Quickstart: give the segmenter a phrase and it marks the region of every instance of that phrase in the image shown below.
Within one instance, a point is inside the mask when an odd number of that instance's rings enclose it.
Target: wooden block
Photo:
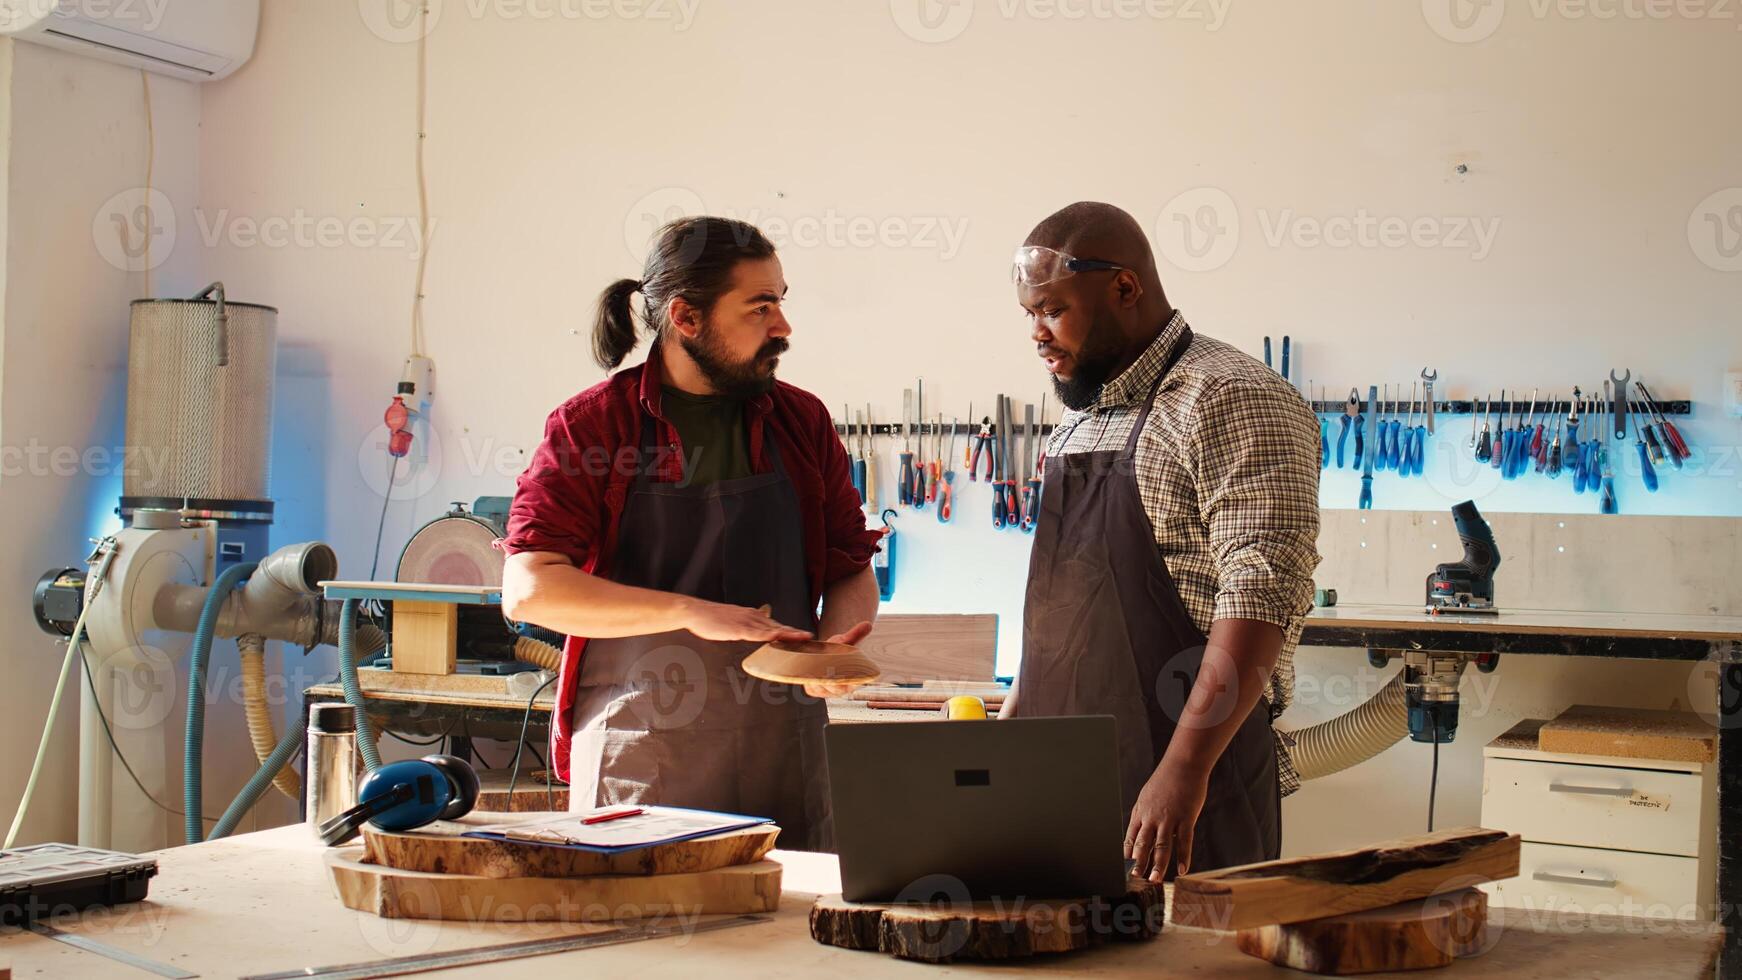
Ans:
[[[394,603],[392,618],[392,664],[394,672],[430,675],[448,675],[454,672],[457,656],[458,606],[452,604],[402,600]]]
[[[460,821],[439,822],[414,831],[389,833],[365,824],[363,839],[368,860],[377,865],[398,870],[498,878],[552,878],[621,875],[664,875],[705,871],[760,862],[773,847],[780,829],[772,826],[761,826],[617,854],[532,845],[459,836],[480,826],[551,817],[549,812],[514,814],[473,812]]]
[[[568,806],[569,790],[567,785],[559,782],[547,783],[551,777],[548,770],[531,768],[532,759],[525,758],[512,795],[508,791],[510,772],[504,769],[479,771],[480,791],[475,810],[486,822],[505,822],[512,818],[506,815],[539,812],[540,817],[552,812],[565,812]]]
[[[1381,907],[1516,876],[1519,870],[1520,837],[1503,832],[1478,828],[1464,828],[1383,843],[1359,849],[1247,865],[1180,877],[1175,883],[1173,921],[1181,925],[1222,930],[1241,930],[1266,925],[1292,923]]]
[[[1683,762],[1712,762],[1716,757],[1717,732],[1714,727],[1698,715],[1691,712],[1583,705],[1575,705],[1540,727],[1539,746],[1542,751]]]
[[[672,915],[737,914],[772,912],[778,907],[782,866],[771,861],[699,872],[677,874],[554,878],[489,878],[467,875],[403,871],[367,862],[362,847],[329,849],[325,859],[335,892],[346,907],[387,918],[481,922],[590,922]]]
[[[819,897],[810,913],[810,934],[818,943],[850,949],[882,952],[896,957],[936,963],[963,960],[1005,960],[1080,949],[1111,940],[1131,941],[1148,940],[1160,934],[1166,914],[1162,887],[1133,877],[1126,894],[1116,899],[1044,899],[950,905],[849,903],[837,895]]]
[[[1284,925],[1272,925],[1240,931],[1235,940],[1240,951],[1281,966],[1327,976],[1445,967],[1457,959],[1487,951],[1487,896],[1481,890],[1472,888],[1372,910]]]
[[[880,615],[872,632],[860,645],[860,649],[880,667],[885,684],[916,683],[937,679],[950,680],[989,681],[993,679],[997,642],[998,616],[989,614],[967,615],[912,615]]]

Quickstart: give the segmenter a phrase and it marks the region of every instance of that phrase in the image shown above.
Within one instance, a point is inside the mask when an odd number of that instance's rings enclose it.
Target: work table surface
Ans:
[[[161,869],[147,902],[55,923],[60,928],[205,977],[228,977],[384,959],[597,931],[597,926],[431,923],[384,919],[345,909],[333,895],[319,846],[305,826],[297,825],[156,853]],[[1231,935],[1168,925],[1159,939],[998,966],[978,964],[932,966],[818,945],[808,936],[808,911],[815,895],[838,891],[838,867],[834,856],[776,851],[772,856],[785,867],[783,901],[772,921],[717,932],[582,950],[464,969],[467,977],[631,976],[636,977],[814,977],[846,974],[919,976],[1002,971],[1066,971],[1108,977],[1301,976],[1238,953]],[[1496,909],[1499,939],[1486,955],[1457,963],[1440,977],[1555,976],[1669,978],[1710,976],[1721,934],[1714,924],[1543,913],[1534,916]],[[25,932],[0,938],[0,964],[10,964],[15,978],[71,976],[135,980],[149,973]]]
[[[1419,605],[1348,604],[1312,610],[1304,624],[1302,642],[1311,645],[1406,649],[1696,660],[1718,653],[1742,653],[1742,616],[1697,615],[1639,612],[1502,609],[1496,614],[1448,613],[1430,615]]]

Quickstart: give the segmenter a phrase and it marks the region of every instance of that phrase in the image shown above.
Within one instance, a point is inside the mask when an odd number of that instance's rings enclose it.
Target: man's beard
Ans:
[[[1105,384],[1109,381],[1123,355],[1118,325],[1109,319],[1096,318],[1080,349],[1072,358],[1076,368],[1074,376],[1067,380],[1053,374],[1052,382],[1055,393],[1063,404],[1071,410],[1084,411],[1096,403]]]
[[[774,386],[776,379],[772,371],[763,374],[762,365],[785,352],[790,346],[785,338],[775,338],[764,344],[751,359],[745,362],[733,362],[710,324],[705,323],[695,340],[679,335],[680,345],[696,364],[709,383],[721,397],[750,398],[769,392]]]

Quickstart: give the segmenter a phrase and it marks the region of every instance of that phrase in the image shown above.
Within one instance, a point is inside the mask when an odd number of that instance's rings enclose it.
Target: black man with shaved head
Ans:
[[[1254,358],[1193,330],[1165,296],[1148,240],[1132,216],[1108,204],[1078,202],[1044,219],[1015,254],[1013,276],[1034,340],[1067,412],[1051,437],[1025,602],[1023,655],[1016,685],[1000,716],[1114,715],[1126,821],[1125,849],[1137,873],[1153,879],[1276,858],[1280,855],[1280,799],[1300,784],[1271,725],[1293,697],[1293,653],[1312,597],[1318,527],[1319,427],[1313,411],[1289,383]]]

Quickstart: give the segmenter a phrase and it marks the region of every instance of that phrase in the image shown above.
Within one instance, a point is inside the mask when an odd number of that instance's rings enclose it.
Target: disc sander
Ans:
[[[778,642],[766,644],[746,657],[741,666],[746,673],[763,680],[779,683],[800,684],[821,682],[862,684],[873,682],[881,676],[881,670],[862,651],[851,645],[818,641]]]

